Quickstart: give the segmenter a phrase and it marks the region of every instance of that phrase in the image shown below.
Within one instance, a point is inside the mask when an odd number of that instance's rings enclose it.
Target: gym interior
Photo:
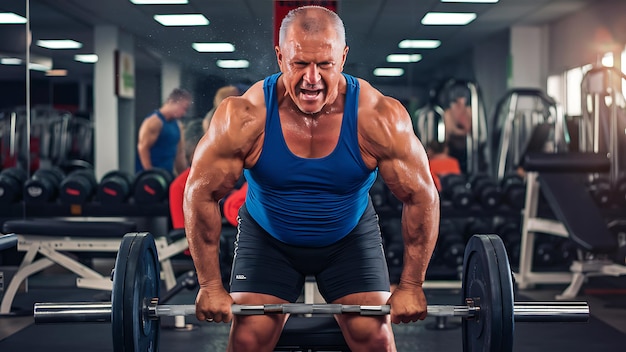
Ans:
[[[425,147],[448,142],[449,155],[458,160],[461,172],[437,176],[441,203],[440,233],[424,284],[430,315],[423,321],[393,326],[398,351],[625,351],[626,341],[626,2],[620,0],[340,0],[318,1],[242,0],[119,0],[99,1],[12,0],[0,2],[0,332],[0,351],[133,351],[225,351],[230,324],[198,322],[193,311],[197,282],[183,229],[173,229],[167,192],[175,174],[157,171],[134,174],[139,124],[179,86],[191,92],[194,100],[181,122],[202,119],[213,107],[214,95],[221,86],[234,85],[242,91],[278,70],[274,48],[281,17],[300,4],[317,4],[337,12],[344,21],[349,52],[344,72],[364,79],[383,93],[400,100],[411,117],[415,133]],[[338,307],[324,303],[310,277],[297,303],[280,307],[239,307],[241,314],[291,313],[276,351],[349,351],[331,314],[387,314],[388,306]],[[402,205],[379,178],[369,192],[378,216],[391,281],[397,283],[403,266]],[[224,220],[220,243],[220,265],[224,286],[228,286],[237,229]],[[450,139],[448,111],[461,97],[469,130]],[[198,22],[167,23],[161,15],[194,14]],[[207,44],[227,44],[216,52],[206,51]],[[144,289],[137,298],[133,283]],[[459,22],[436,22],[438,16]]]

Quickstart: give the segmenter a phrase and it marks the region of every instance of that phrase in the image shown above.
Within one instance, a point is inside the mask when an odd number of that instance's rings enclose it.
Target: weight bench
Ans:
[[[576,153],[556,154],[530,153],[525,156],[523,166],[527,173],[525,207],[523,217],[519,271],[514,277],[520,289],[525,289],[537,283],[570,283],[562,294],[558,295],[556,299],[570,299],[577,295],[586,277],[591,276],[618,276],[626,274],[626,266],[618,265],[607,259],[600,259],[602,255],[616,251],[618,239],[609,232],[606,221],[598,207],[589,193],[585,181],[587,174],[607,172],[611,166],[607,157],[593,153]],[[535,237],[536,232],[568,238],[579,248],[579,258],[572,263],[569,272],[533,272],[532,265]],[[540,190],[556,220],[537,217]],[[583,258],[582,253],[594,253],[594,259]]]
[[[76,287],[111,291],[112,285],[110,275],[103,275],[87,266],[68,254],[80,252],[87,253],[117,252],[122,238],[126,233],[138,231],[134,222],[122,221],[115,222],[105,221],[76,221],[49,219],[33,219],[31,220],[11,220],[4,223],[2,232],[17,235],[17,250],[26,253],[16,272],[6,290],[0,304],[0,315],[9,314],[13,300],[21,284],[31,276],[55,264],[59,265],[76,274]],[[163,236],[155,239],[161,266],[161,278],[165,283],[166,288],[170,289],[176,285],[176,280],[170,258],[186,249],[187,245],[186,237],[180,238],[170,243],[167,237]]]

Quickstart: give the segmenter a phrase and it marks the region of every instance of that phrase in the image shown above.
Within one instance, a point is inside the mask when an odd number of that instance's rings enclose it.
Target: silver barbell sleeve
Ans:
[[[36,303],[34,307],[34,315],[35,323],[39,324],[50,323],[65,323],[98,322],[111,322],[111,316],[112,306],[111,302],[65,302],[63,303]]]
[[[100,322],[107,322],[111,320],[111,313],[112,307],[110,302],[70,302],[66,303],[36,303],[34,309],[35,323]],[[351,313],[365,315],[385,315],[390,313],[390,305],[369,306],[330,304],[267,304],[265,305],[233,305],[231,309],[234,315],[293,314],[344,314]],[[516,302],[513,308],[514,320],[520,322],[586,322],[589,318],[589,305],[585,302]],[[429,316],[442,317],[461,317],[470,319],[480,317],[480,307],[469,304],[464,306],[438,305],[431,305],[427,307]],[[151,304],[142,308],[147,318],[154,319],[163,316],[182,316],[195,315],[195,305],[158,305],[156,298]]]

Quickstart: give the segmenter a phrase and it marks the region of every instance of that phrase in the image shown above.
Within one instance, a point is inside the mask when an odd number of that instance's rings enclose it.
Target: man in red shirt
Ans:
[[[188,167],[187,169],[180,173],[170,185],[169,190],[169,203],[172,225],[174,229],[179,229],[184,228],[183,205],[183,196],[186,183],[190,168]],[[201,120],[192,120],[185,126],[184,133],[184,147],[187,160],[191,161],[197,144],[204,134]]]
[[[427,144],[426,150],[429,160],[430,170],[436,187],[438,191],[441,191],[441,185],[439,177],[449,174],[460,174],[461,172],[460,165],[457,159],[449,155],[447,144],[434,140]]]

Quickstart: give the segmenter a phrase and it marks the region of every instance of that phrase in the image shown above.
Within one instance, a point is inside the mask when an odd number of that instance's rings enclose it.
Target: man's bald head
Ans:
[[[324,7],[312,5],[299,7],[290,11],[283,20],[279,32],[279,46],[282,46],[285,42],[288,30],[294,25],[298,26],[304,32],[314,34],[325,31],[330,27],[334,29],[337,35],[337,39],[344,48],[346,44],[345,37],[345,28],[343,23],[339,16],[334,12]]]

